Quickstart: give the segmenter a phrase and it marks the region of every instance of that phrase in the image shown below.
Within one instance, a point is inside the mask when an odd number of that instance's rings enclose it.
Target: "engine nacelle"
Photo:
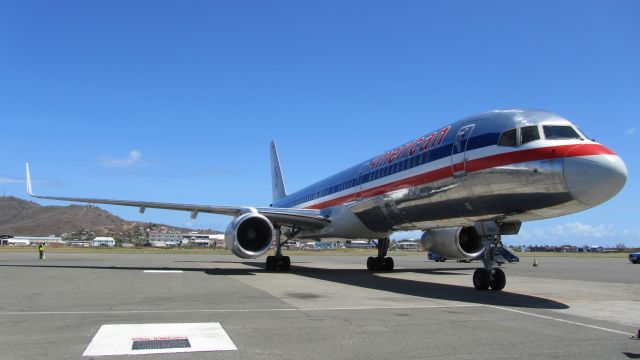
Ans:
[[[484,249],[481,238],[474,227],[453,227],[449,228],[440,228],[427,231],[422,235],[421,240],[424,249],[429,250],[449,259],[471,259],[476,257],[482,253]]]
[[[252,258],[256,258],[266,253],[271,247],[274,234],[274,229],[272,223],[263,215],[256,213],[247,213],[241,215],[233,220],[228,226],[226,230],[225,237],[228,248],[238,257],[247,259]]]

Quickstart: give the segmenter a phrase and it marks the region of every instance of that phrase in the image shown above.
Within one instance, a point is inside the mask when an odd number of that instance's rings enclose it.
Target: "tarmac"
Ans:
[[[538,258],[539,267],[532,267],[533,258],[522,258],[520,264],[506,264],[507,286],[503,292],[473,290],[471,274],[480,264],[437,263],[427,260],[425,254],[395,257],[396,270],[390,273],[370,273],[365,270],[365,256],[293,256],[291,273],[270,273],[263,270],[263,260],[244,260],[229,256],[172,254],[47,253],[47,260],[38,260],[35,252],[0,252],[0,359],[89,359],[97,356],[82,356],[103,325],[126,324],[165,324],[218,323],[237,350],[97,357],[104,358],[160,359],[560,359],[640,359],[640,341],[628,338],[640,328],[640,266],[619,258]]]

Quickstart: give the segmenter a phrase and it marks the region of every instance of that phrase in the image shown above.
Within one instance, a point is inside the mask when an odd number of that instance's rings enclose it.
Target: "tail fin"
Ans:
[[[30,173],[29,164],[30,163],[26,162],[26,186],[27,192],[30,196],[34,196],[32,189]]]
[[[272,188],[273,197],[273,201],[275,202],[287,196],[284,181],[283,179],[276,147],[273,140],[270,145],[271,161]]]

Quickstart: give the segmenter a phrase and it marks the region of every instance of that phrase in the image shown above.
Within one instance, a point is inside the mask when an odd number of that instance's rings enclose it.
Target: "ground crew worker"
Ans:
[[[45,248],[44,243],[41,243],[38,248],[40,257],[40,259],[45,259]]]

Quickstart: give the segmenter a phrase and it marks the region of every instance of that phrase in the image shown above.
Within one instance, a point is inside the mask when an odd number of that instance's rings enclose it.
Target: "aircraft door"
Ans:
[[[467,160],[466,156],[466,152],[468,141],[475,125],[476,124],[469,124],[463,126],[458,132],[454,140],[452,150],[451,160],[451,164],[452,172],[453,176],[462,176],[466,175],[466,164]]]
[[[358,201],[362,200],[362,193],[363,175],[367,172],[369,168],[369,164],[365,163],[360,169],[358,175],[356,179],[356,183],[355,200]]]

